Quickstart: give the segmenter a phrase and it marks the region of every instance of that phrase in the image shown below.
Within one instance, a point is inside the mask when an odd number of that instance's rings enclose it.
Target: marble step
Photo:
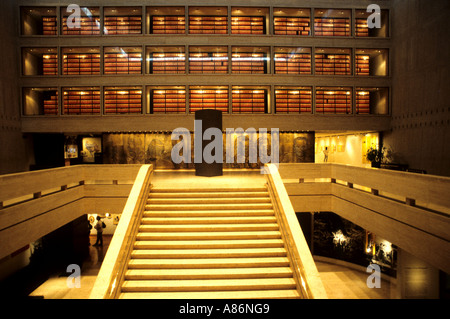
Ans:
[[[133,292],[121,293],[119,297],[121,299],[198,299],[298,299],[300,296],[297,290],[293,289],[284,290],[253,290],[247,291],[243,290],[237,291],[218,291],[196,292],[149,292]]]
[[[214,231],[210,232],[171,232],[149,233],[137,233],[137,240],[211,240],[222,239],[226,240],[235,239],[277,239],[282,237],[280,231],[247,231],[223,232]]]
[[[179,211],[190,210],[251,210],[268,209],[272,209],[272,205],[269,201],[268,203],[201,203],[194,203],[188,204],[184,203],[176,204],[158,204],[152,203],[145,206],[145,211],[154,211],[175,210]]]
[[[246,209],[238,210],[234,210],[218,209],[213,211],[209,210],[189,210],[185,211],[181,210],[171,210],[159,211],[155,209],[150,210],[152,211],[145,211],[143,215],[145,217],[159,217],[163,218],[170,217],[220,217],[255,216],[274,216],[274,212],[273,209],[269,209],[245,210]]]
[[[199,224],[248,224],[253,223],[257,224],[262,223],[276,223],[277,221],[275,216],[249,216],[241,217],[237,216],[229,217],[218,217],[214,216],[196,217],[168,217],[143,217],[141,223],[143,225],[165,225],[169,224],[174,225]]]
[[[127,270],[125,276],[125,280],[184,280],[191,279],[189,280],[198,279],[237,279],[248,278],[246,279],[255,278],[289,278],[293,276],[292,270],[288,267],[272,267],[270,268],[234,268],[196,269],[135,269]]]
[[[194,268],[198,269],[205,268],[242,268],[277,267],[289,267],[289,261],[287,257],[269,257],[251,258],[245,257],[243,258],[214,258],[192,259],[131,259],[128,264],[128,269],[190,269]]]
[[[225,291],[248,290],[265,290],[296,289],[295,279],[291,278],[267,278],[263,280],[259,279],[231,279],[227,280],[217,279],[195,280],[135,280],[125,281],[122,286],[122,292],[154,292],[175,291],[179,292],[188,291]]]
[[[145,259],[167,259],[171,258],[178,259],[189,259],[212,258],[236,258],[269,257],[283,257],[287,255],[285,248],[231,248],[229,249],[152,249],[143,249],[133,250],[131,254],[132,259],[142,258]]]
[[[276,223],[265,223],[261,224],[181,224],[183,225],[178,224],[174,225],[170,224],[166,225],[141,225],[139,228],[139,232],[210,232],[214,231],[221,232],[231,231],[229,232],[246,231],[275,231],[279,229],[278,224]]]
[[[281,239],[258,239],[256,240],[188,240],[184,241],[180,240],[178,241],[172,240],[164,241],[160,240],[150,241],[139,240],[135,242],[134,249],[190,249],[201,248],[205,249],[218,248],[261,248],[263,247],[268,248],[279,247],[283,247],[284,243]]]

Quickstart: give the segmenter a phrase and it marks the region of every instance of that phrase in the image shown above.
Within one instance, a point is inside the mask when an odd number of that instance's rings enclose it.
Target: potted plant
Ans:
[[[384,153],[385,149],[384,146],[380,151],[378,148],[370,147],[367,151],[366,156],[367,160],[371,162],[372,166],[373,167],[381,168],[381,163],[384,157]]]

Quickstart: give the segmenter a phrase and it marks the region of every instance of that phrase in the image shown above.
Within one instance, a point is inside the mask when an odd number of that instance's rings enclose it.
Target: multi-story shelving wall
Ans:
[[[325,123],[323,115],[340,115],[339,119],[351,125],[353,116],[373,115],[373,121],[358,120],[362,123],[388,123],[390,94],[390,73],[389,6],[382,7],[382,28],[375,31],[368,28],[365,5],[354,7],[353,1],[345,1],[337,7],[332,1],[317,8],[313,2],[305,2],[305,6],[294,6],[287,0],[275,5],[266,1],[253,1],[247,6],[224,3],[198,6],[160,1],[147,5],[132,0],[125,6],[119,1],[83,3],[80,27],[68,27],[70,16],[63,5],[43,4],[38,7],[28,5],[26,0],[21,0],[18,7],[20,14],[20,57],[22,61],[22,110],[24,122],[62,116],[81,115],[93,117],[115,115],[142,117],[162,115],[189,115],[199,109],[210,108],[220,109],[226,114],[245,117],[249,114],[263,114],[281,123],[277,116],[289,116],[301,123],[304,116],[318,116],[314,123]],[[37,98],[38,94],[29,94],[41,88],[52,88],[57,92],[49,99]]]

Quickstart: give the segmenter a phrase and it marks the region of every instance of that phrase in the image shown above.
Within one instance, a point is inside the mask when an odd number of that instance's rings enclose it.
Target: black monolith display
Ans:
[[[200,134],[201,132],[201,137],[197,136],[194,136],[195,142],[197,142],[201,139],[201,149],[202,155],[207,145],[213,141],[209,140],[206,140],[203,138],[205,131],[211,128],[215,128],[222,131],[222,112],[217,110],[211,109],[206,109],[204,110],[200,110],[195,112],[195,118],[196,122],[201,120],[201,130],[195,130],[195,134]],[[202,156],[202,161],[199,163],[195,163],[195,170],[197,176],[205,176],[209,177],[216,176],[223,176],[223,163],[215,161],[212,163],[207,163],[204,156]],[[221,159],[223,155],[223,147],[221,150],[215,149],[216,152],[220,152]]]

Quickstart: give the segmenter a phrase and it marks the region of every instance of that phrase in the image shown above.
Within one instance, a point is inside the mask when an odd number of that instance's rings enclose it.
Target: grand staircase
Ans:
[[[238,188],[176,189],[155,187],[151,190],[120,291],[119,298],[162,298],[166,299],[181,298],[192,299],[201,298],[300,298],[268,192],[266,187],[250,188]]]

